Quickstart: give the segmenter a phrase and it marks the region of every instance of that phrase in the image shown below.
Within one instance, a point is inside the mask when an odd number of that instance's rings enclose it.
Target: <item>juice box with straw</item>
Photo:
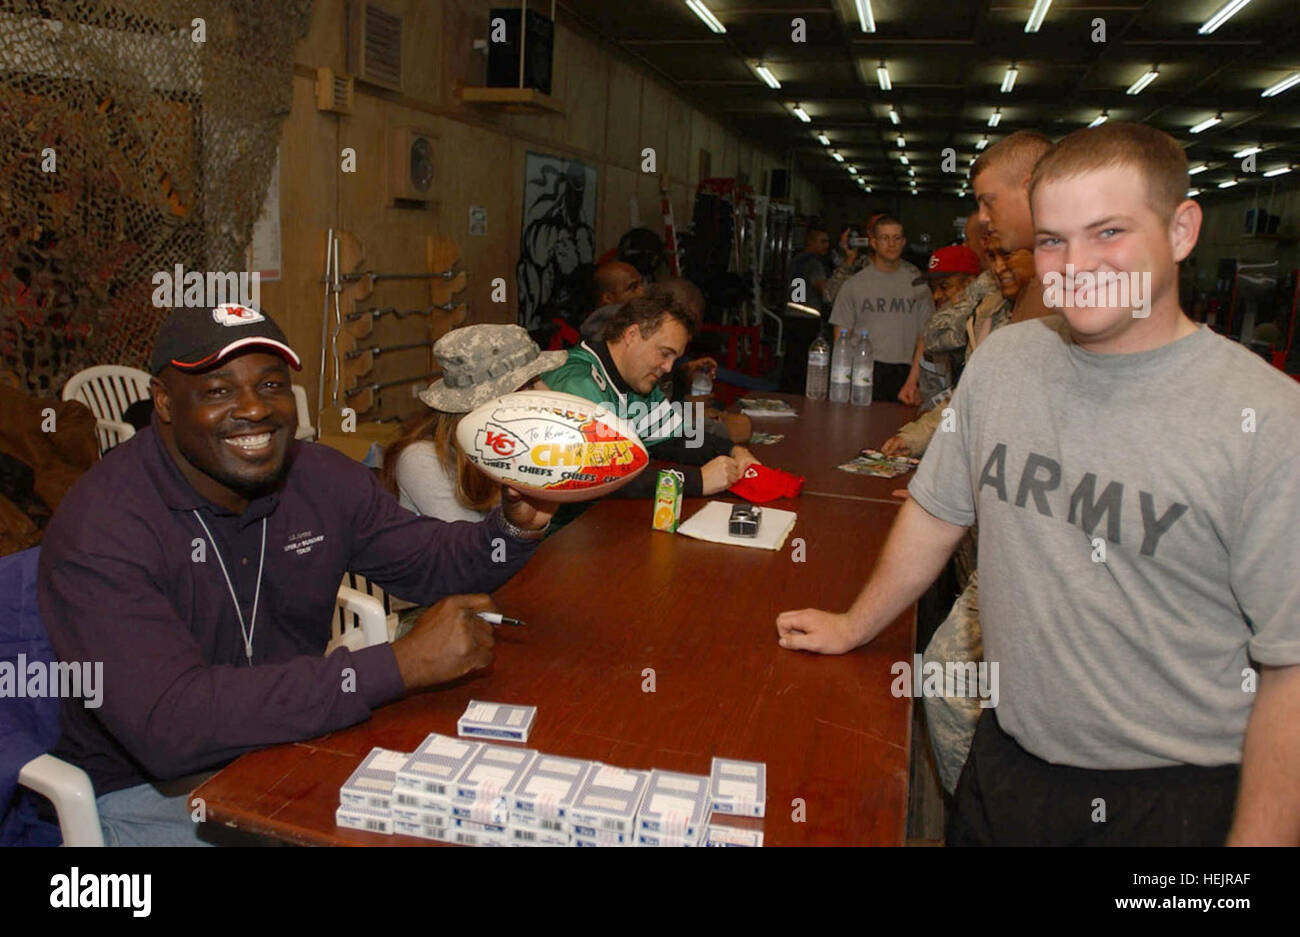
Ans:
[[[659,471],[657,479],[652,528],[656,530],[675,532],[680,522],[682,499],[685,478],[683,473],[676,470],[664,469]]]

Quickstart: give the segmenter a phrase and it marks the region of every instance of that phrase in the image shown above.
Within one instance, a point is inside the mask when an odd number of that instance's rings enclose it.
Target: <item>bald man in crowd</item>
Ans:
[[[593,276],[595,300],[594,310],[583,321],[580,330],[584,341],[601,340],[604,326],[622,304],[644,294],[646,287],[641,274],[636,268],[622,261],[609,261],[598,266]]]

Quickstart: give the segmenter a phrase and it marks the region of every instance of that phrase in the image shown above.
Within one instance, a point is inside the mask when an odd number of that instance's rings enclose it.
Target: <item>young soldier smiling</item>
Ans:
[[[1294,574],[1294,531],[1300,510],[1294,467],[1300,460],[1300,386],[1246,350],[1187,319],[1177,303],[1177,268],[1197,243],[1201,207],[1187,198],[1187,160],[1176,140],[1146,125],[1112,122],[1065,136],[1037,163],[1030,183],[1037,273],[1150,274],[1149,316],[1131,307],[1066,304],[1063,313],[994,331],[974,355],[954,397],[957,431],[935,434],[870,580],[848,612],[787,611],[776,619],[781,647],[840,654],[873,640],[931,582],[967,527],[979,518],[980,603],[985,659],[1001,663],[1001,705],[983,714],[956,792],[948,833],[949,844],[1300,844],[1300,736],[1293,723],[1300,706],[1300,582]]]

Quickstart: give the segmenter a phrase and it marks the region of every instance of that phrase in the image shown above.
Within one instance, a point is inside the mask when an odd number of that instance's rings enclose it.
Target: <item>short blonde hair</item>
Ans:
[[[1165,222],[1169,221],[1177,207],[1185,200],[1189,185],[1188,160],[1182,147],[1173,137],[1155,128],[1133,122],[1111,121],[1094,128],[1074,131],[1055,144],[1039,161],[1032,175],[1029,187],[1030,198],[1040,184],[1117,166],[1125,166],[1138,170],[1146,184],[1148,205]]]
[[[1031,174],[1038,161],[1052,146],[1050,138],[1036,131],[1025,130],[1015,132],[994,144],[979,157],[971,167],[971,185],[980,174],[994,167],[1003,168],[1015,177],[1017,183]]]

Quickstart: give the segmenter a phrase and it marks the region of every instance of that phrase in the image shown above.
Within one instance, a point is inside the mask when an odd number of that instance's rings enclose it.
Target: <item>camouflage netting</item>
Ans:
[[[281,126],[291,107],[293,46],[309,25],[310,0],[0,0],[0,370],[11,369],[29,392],[56,396],[69,376],[92,364],[115,363],[141,367],[166,309],[152,306],[153,274],[183,265],[186,271],[237,271],[246,268],[245,251],[271,175]]]

